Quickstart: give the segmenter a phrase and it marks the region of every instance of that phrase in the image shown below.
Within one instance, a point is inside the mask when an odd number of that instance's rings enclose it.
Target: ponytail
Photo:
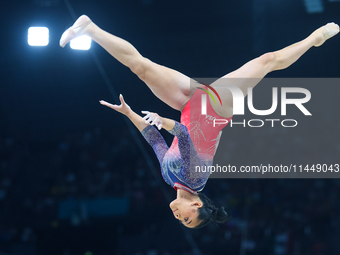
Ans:
[[[216,210],[212,212],[212,219],[218,223],[223,223],[229,220],[229,218],[228,214],[225,210],[224,207],[216,208],[215,206]]]
[[[229,222],[230,218],[224,207],[221,207],[217,208],[209,198],[202,193],[197,193],[203,204],[203,206],[202,207],[198,209],[198,220],[201,220],[200,224],[195,227],[196,229],[201,228],[205,226],[209,223],[214,221],[218,223],[224,223]]]

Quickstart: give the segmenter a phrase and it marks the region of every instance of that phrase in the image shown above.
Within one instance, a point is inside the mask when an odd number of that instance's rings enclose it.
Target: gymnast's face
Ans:
[[[201,201],[199,199],[196,201],[192,201],[182,198],[178,198],[174,200],[169,205],[173,213],[175,218],[179,220],[183,225],[189,228],[193,228],[197,226],[200,222],[197,217],[198,217],[198,209],[203,205]]]

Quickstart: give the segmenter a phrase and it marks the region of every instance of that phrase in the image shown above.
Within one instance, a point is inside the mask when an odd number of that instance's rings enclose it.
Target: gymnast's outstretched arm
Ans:
[[[178,138],[178,144],[180,155],[183,161],[183,165],[185,169],[189,169],[194,166],[201,165],[203,164],[193,144],[191,139],[187,127],[173,120],[166,118],[160,117],[157,113],[153,113],[146,111],[142,111],[142,113],[147,114],[143,118],[134,112],[126,103],[122,95],[121,94],[119,98],[121,103],[120,105],[115,105],[108,103],[104,101],[100,101],[101,104],[109,107],[127,116],[131,121],[138,129],[146,140],[152,147],[161,165],[163,161],[163,159],[169,148],[161,134],[151,125],[155,125],[159,129],[163,128],[173,135]],[[164,180],[169,184],[171,183],[167,178],[167,177],[163,175]]]
[[[152,113],[147,111],[141,111],[147,115],[143,118],[139,115],[134,112],[125,101],[121,94],[119,98],[121,103],[120,105],[114,105],[102,100],[100,103],[113,109],[127,116],[142,134],[146,140],[152,147],[155,152],[158,159],[161,164],[165,155],[169,148],[161,134],[151,125],[155,125],[159,129],[163,128],[168,131],[172,134],[178,137],[180,143],[179,147],[183,160],[189,164],[190,155],[194,155],[188,151],[188,148],[194,149],[194,146],[188,146],[192,144],[187,128],[183,125],[170,119],[161,117],[156,113]]]
[[[119,97],[121,104],[119,105],[114,105],[102,100],[100,102],[101,104],[109,107],[123,114],[128,117],[131,121],[137,128],[141,133],[147,126],[152,125],[156,125],[158,129],[164,128],[168,131],[172,130],[173,129],[175,125],[175,121],[170,119],[161,117],[157,114],[146,111],[142,111],[142,113],[148,114],[143,118],[134,112],[125,101],[122,95],[119,96]]]
[[[100,102],[101,104],[109,107],[119,112],[128,117],[131,121],[137,128],[140,132],[149,125],[149,124],[145,122],[142,117],[135,113],[125,101],[122,95],[119,96],[119,97],[121,104],[119,105],[114,105],[102,100]]]

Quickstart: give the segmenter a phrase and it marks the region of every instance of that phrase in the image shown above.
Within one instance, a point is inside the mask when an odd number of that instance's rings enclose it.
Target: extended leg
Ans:
[[[228,82],[232,85],[240,88],[246,97],[248,87],[255,87],[265,75],[272,71],[284,69],[288,67],[295,62],[309,49],[313,46],[319,47],[327,40],[339,32],[339,26],[333,23],[328,23],[328,24],[316,30],[309,36],[303,40],[278,51],[267,53],[255,59],[250,61],[237,70],[226,75],[212,84],[214,86],[221,97],[222,103],[223,106],[216,106],[211,102],[213,107],[218,114],[224,117],[228,117],[232,116],[232,102],[233,104],[232,96],[229,90],[219,88],[219,86],[223,86],[223,78],[228,78]]]
[[[72,39],[77,36],[85,34],[89,36],[100,45],[115,58],[130,69],[134,73],[143,81],[144,81],[154,94],[160,99],[174,109],[181,110],[182,108],[190,98],[190,78],[174,70],[157,64],[145,58],[128,42],[105,31],[100,28],[90,20],[87,16],[83,15],[77,20],[71,28],[64,33],[59,44],[63,47],[70,39]]]

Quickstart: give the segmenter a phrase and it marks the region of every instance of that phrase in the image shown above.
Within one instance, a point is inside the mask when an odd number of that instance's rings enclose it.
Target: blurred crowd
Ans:
[[[118,135],[110,130],[98,129],[67,134],[58,141],[34,142],[24,138],[1,137],[0,145],[0,251],[10,254],[102,255],[111,254],[155,255],[228,254],[316,255],[339,254],[337,241],[340,236],[339,196],[340,192],[340,179],[210,179],[204,191],[218,205],[224,205],[233,218],[225,225],[211,224],[202,230],[184,230],[173,217],[164,194],[164,190],[174,199],[176,193],[161,180],[159,165],[155,156],[144,140],[143,144],[157,170],[157,174],[152,170],[127,129],[120,130]],[[256,130],[256,150],[250,151],[246,146],[247,142],[234,137],[228,137],[228,157],[234,161],[241,160],[244,165],[251,165],[261,161],[261,155],[283,155],[300,143],[306,148],[314,147],[305,156],[301,151],[297,152],[300,163],[307,163],[310,157],[323,163],[339,154],[339,145],[331,141],[308,139],[308,135],[289,132],[283,129],[271,132]],[[110,197],[127,197],[130,201],[128,214],[121,216],[115,216],[98,219],[89,217],[86,208],[80,208],[67,220],[58,218],[59,203],[68,199],[96,199]],[[323,141],[327,146],[313,146]],[[328,133],[327,137],[331,138],[333,133]],[[273,151],[273,143],[277,145]]]

